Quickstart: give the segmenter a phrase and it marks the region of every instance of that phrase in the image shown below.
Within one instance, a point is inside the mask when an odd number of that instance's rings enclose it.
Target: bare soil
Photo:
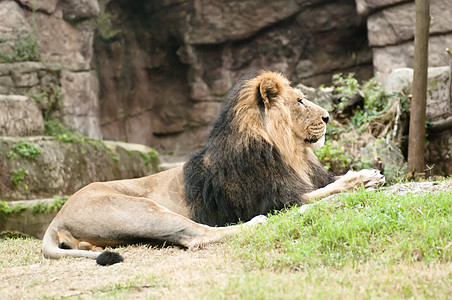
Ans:
[[[234,272],[234,263],[225,254],[221,247],[213,245],[197,250],[187,250],[174,247],[158,248],[149,248],[145,246],[132,246],[114,250],[121,253],[125,258],[125,262],[106,267],[96,265],[95,260],[80,258],[72,258],[56,260],[49,260],[42,257],[40,253],[40,241],[21,240],[23,246],[28,248],[31,258],[29,262],[14,262],[15,257],[14,253],[1,253],[0,260],[3,267],[0,270],[0,299],[33,299],[47,297],[54,298],[74,297],[109,296],[124,293],[129,297],[136,298],[162,297],[176,299],[183,295],[187,298],[193,298],[213,282],[224,280]],[[15,253],[21,257],[23,253]]]

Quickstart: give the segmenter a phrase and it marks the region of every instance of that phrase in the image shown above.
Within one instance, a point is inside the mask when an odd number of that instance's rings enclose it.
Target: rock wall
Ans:
[[[235,81],[247,70],[264,68],[284,72],[295,82],[302,81],[311,85],[330,83],[332,74],[339,72],[355,72],[358,78],[365,79],[372,76],[371,53],[367,43],[364,19],[357,15],[354,0],[327,1],[313,0],[255,1],[251,0],[221,1],[194,0],[190,1],[135,1],[115,0],[100,2],[108,18],[102,22],[111,26],[95,40],[95,54],[101,87],[100,92],[101,126],[104,137],[142,143],[154,146],[163,153],[172,153],[176,156],[192,152],[203,144],[211,122],[219,112],[222,97]]]
[[[62,94],[62,102],[58,117],[67,125],[77,129],[84,134],[94,138],[101,138],[99,119],[99,99],[98,78],[93,66],[93,43],[95,27],[95,18],[100,12],[97,0],[83,1],[82,5],[79,1],[63,0],[18,0],[16,1],[0,1],[0,94],[13,95],[31,94],[35,96],[50,89]],[[30,64],[30,60],[37,62]]]
[[[89,136],[146,144],[178,159],[202,146],[212,121],[220,110],[222,97],[235,81],[247,70],[264,68],[285,72],[295,84],[301,82],[313,86],[330,83],[332,74],[354,72],[357,78],[362,80],[371,77],[374,69],[386,77],[394,68],[412,66],[414,15],[414,3],[409,0],[320,0],[284,0],[278,1],[232,0],[227,2],[216,0],[161,1],[93,0],[0,0],[0,95],[25,95],[38,101],[38,108],[45,113],[52,104],[49,99],[59,94],[63,100],[52,115]],[[452,46],[452,26],[449,20],[452,14],[450,0],[431,0],[432,20],[430,46],[430,66],[447,65],[450,60],[444,49]],[[27,43],[39,45],[30,54],[23,50]],[[9,98],[8,110],[12,112],[14,106]],[[21,62],[9,61],[14,56],[21,58]],[[2,130],[11,134],[11,126]]]
[[[372,48],[373,59],[373,63],[375,71],[381,73],[382,78],[384,78],[397,68],[406,67],[413,67],[414,47],[415,9],[414,1],[410,0],[356,0],[358,12],[365,17],[367,17],[367,24],[369,44]],[[430,0],[430,13],[431,19],[430,28],[429,51],[429,67],[442,66],[450,64],[450,58],[446,52],[446,48],[452,48],[452,24],[451,20],[452,12],[452,5],[450,0]]]

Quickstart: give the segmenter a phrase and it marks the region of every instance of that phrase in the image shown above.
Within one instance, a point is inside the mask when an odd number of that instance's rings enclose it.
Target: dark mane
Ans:
[[[312,186],[302,180],[293,168],[286,163],[277,148],[270,144],[264,139],[257,136],[247,137],[247,143],[242,143],[243,138],[234,119],[235,115],[234,107],[238,100],[241,89],[248,79],[256,75],[252,74],[236,83],[226,96],[223,108],[219,116],[214,123],[205,148],[193,154],[184,167],[185,194],[186,200],[191,209],[192,219],[197,222],[213,226],[246,221],[260,214],[266,214],[275,210],[279,210],[291,205],[304,203],[304,194],[312,190]],[[322,166],[310,163],[311,170],[315,170],[315,176],[311,176],[312,183],[317,187],[324,186],[332,181],[332,178]],[[256,106],[259,106],[259,99],[256,99]]]

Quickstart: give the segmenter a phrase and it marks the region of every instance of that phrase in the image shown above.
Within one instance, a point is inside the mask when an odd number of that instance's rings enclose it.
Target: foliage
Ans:
[[[319,149],[315,151],[317,157],[328,170],[333,170],[339,174],[345,173],[349,170],[357,170],[364,169],[372,167],[369,162],[364,161],[350,154],[349,152],[345,151],[345,148],[341,141],[327,140],[324,146]]]
[[[113,26],[111,19],[111,15],[105,12],[106,11],[101,11],[96,20],[97,31],[98,35],[102,41],[106,42],[110,42],[114,40],[121,31],[120,29],[114,29]]]
[[[36,61],[40,61],[40,53],[39,40],[36,35],[37,34],[33,31],[24,36],[23,34],[19,36],[13,46],[13,53],[8,55],[1,55],[0,63],[11,63],[15,62]]]
[[[351,116],[350,123],[353,128],[357,129],[366,124],[372,119],[384,111],[393,97],[400,97],[401,95],[393,93],[394,94],[389,94],[385,91],[380,83],[374,78],[372,78],[360,85],[358,81],[354,78],[354,74],[350,73],[344,78],[341,73],[333,75],[333,80],[332,80],[335,87],[335,92],[342,96],[339,100],[338,107],[339,109],[343,107],[345,101],[350,97],[356,94],[360,94],[364,99],[364,103],[363,108],[356,108],[352,117]]]
[[[38,203],[30,207],[29,208],[30,211],[35,214],[36,213],[46,214],[48,213],[57,212],[64,204],[69,198],[69,196],[66,196],[62,197],[57,195],[53,197],[54,201],[50,203]]]
[[[428,264],[434,262],[452,262],[452,232],[449,224],[452,224],[452,191],[444,191],[437,194],[410,194],[403,196],[373,191],[361,191],[342,195],[339,200],[342,205],[340,209],[332,205],[319,204],[300,216],[296,208],[286,212],[279,212],[270,217],[268,223],[236,237],[231,243],[235,253],[250,265],[259,268],[281,269],[286,268],[298,269],[323,266],[342,267],[346,265],[356,265],[371,261],[387,264],[421,262]]]
[[[59,86],[55,84],[50,84],[46,86],[42,92],[38,94],[25,94],[35,100],[42,107],[42,111],[44,122],[51,118],[52,114],[60,110],[63,103],[64,102],[63,95]]]
[[[63,124],[59,121],[54,119],[49,119],[44,122],[45,135],[50,136],[54,136],[60,141],[64,143],[74,143],[83,144],[85,143],[95,147],[96,149],[107,148],[105,144],[101,140],[89,138],[85,136],[79,134],[73,129],[69,128]]]
[[[75,131],[68,128],[58,120],[50,118],[50,119],[44,121],[44,134],[47,136],[56,136],[71,132],[73,133]]]
[[[359,88],[360,86],[357,79],[354,78],[354,74],[350,72],[346,78],[342,77],[342,73],[337,73],[339,74],[334,74],[332,78],[332,82],[335,87],[337,92],[341,94],[349,95],[353,95],[359,92]]]
[[[47,214],[48,213],[57,212],[69,198],[69,196],[62,197],[57,195],[53,197],[54,202],[48,203],[40,202],[42,203],[37,203],[31,206],[17,205],[11,206],[8,202],[4,201],[0,201],[0,213],[7,214],[16,214],[28,209],[30,212],[35,213]]]
[[[12,178],[12,182],[15,187],[18,188],[25,178],[30,173],[24,168],[22,167],[16,170],[11,170],[10,173]],[[28,185],[24,183],[23,182],[23,186],[26,194],[27,192],[28,194]]]
[[[151,151],[147,153],[143,152],[140,152],[141,157],[143,158],[144,164],[146,164],[146,165],[152,161],[158,158],[158,153],[155,151]]]
[[[0,212],[6,214],[10,214],[19,213],[27,208],[23,205],[10,206],[8,202],[4,201],[0,201]]]
[[[36,160],[38,159],[41,153],[41,147],[35,143],[24,140],[19,141],[13,144],[10,151],[8,151],[7,156],[9,158],[16,158],[18,155],[22,158]]]

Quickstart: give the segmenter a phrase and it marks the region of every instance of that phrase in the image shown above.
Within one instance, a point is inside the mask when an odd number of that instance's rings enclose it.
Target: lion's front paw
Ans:
[[[358,172],[356,172],[362,176],[362,184],[363,184],[365,188],[377,187],[381,186],[385,184],[385,175],[381,174],[379,170],[374,169],[368,170],[370,169],[365,169]]]
[[[259,215],[253,218],[249,221],[245,223],[245,225],[250,226],[254,225],[263,224],[267,222],[267,217],[263,215]]]
[[[350,190],[351,189],[358,188],[363,185],[366,188],[376,187],[384,185],[385,181],[385,177],[379,171],[374,169],[371,170],[367,169],[357,171],[349,171],[339,179],[336,183],[340,186],[342,191]]]

